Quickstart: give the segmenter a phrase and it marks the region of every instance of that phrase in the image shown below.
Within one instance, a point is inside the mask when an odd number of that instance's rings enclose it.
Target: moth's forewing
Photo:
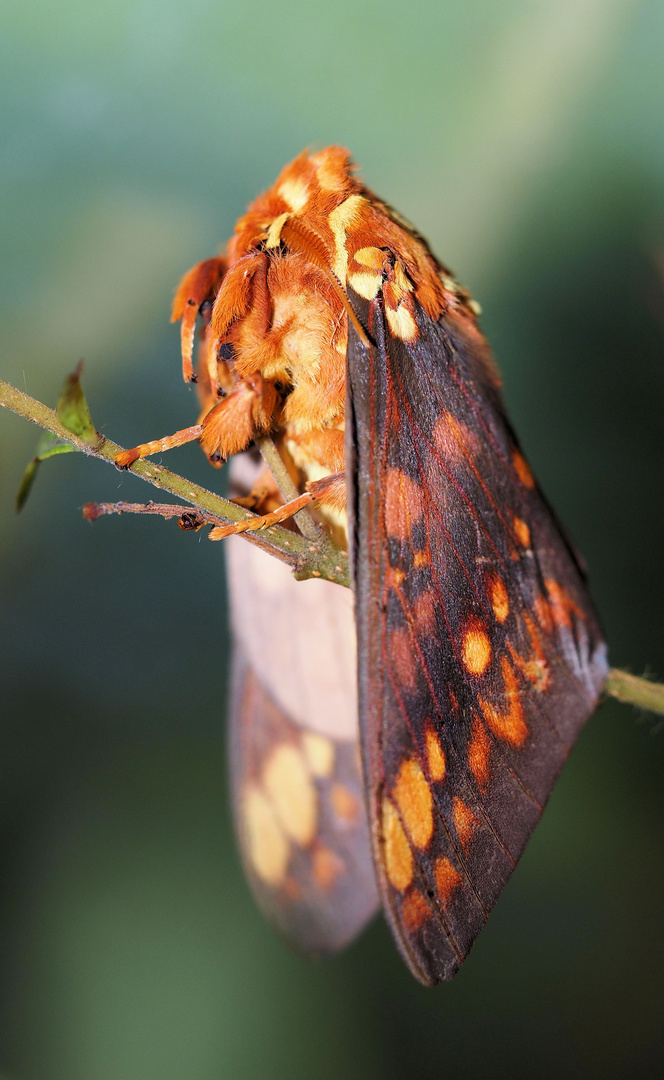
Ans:
[[[268,917],[295,946],[315,955],[335,952],[352,940],[377,910],[378,900],[368,834],[359,751],[355,672],[356,656],[352,593],[324,581],[296,582],[286,566],[238,537],[227,541],[227,565],[233,636],[232,686],[230,723],[233,809],[244,863],[255,898]]]
[[[479,332],[465,333],[460,317],[432,321],[416,305],[418,336],[406,342],[391,334],[379,298],[367,303],[350,290],[351,300],[375,343],[367,351],[350,329],[348,356],[347,457],[350,484],[351,544],[358,628],[359,706],[374,855],[384,906],[401,950],[416,977],[427,984],[451,977],[465,957],[526,844],[577,734],[596,704],[607,673],[606,652],[578,563],[535,483],[508,424]]]

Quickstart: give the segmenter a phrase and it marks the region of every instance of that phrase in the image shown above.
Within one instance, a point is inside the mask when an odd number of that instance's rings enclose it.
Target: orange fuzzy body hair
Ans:
[[[280,431],[294,460],[309,478],[342,470],[348,318],[362,334],[346,295],[347,285],[364,298],[374,298],[381,287],[392,332],[408,337],[416,301],[432,319],[455,309],[474,326],[474,316],[465,296],[430,252],[423,239],[356,179],[347,150],[331,147],[312,155],[302,154],[283,170],[272,188],[256,200],[238,222],[225,258],[209,259],[190,270],[177,291],[172,318],[181,318],[184,378],[193,378],[191,356],[196,316],[199,312],[205,322],[199,369],[205,414],[214,406],[215,422],[208,422],[204,450],[215,462],[248,446],[254,437],[272,428]],[[396,272],[386,284],[383,247],[397,258]],[[241,410],[242,422],[235,427],[231,414],[245,398],[252,406]],[[238,394],[237,385],[249,382],[251,394]]]

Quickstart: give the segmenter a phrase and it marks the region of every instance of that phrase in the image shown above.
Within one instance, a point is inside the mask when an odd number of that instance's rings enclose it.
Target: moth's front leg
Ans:
[[[137,460],[198,440],[211,463],[217,468],[230,456],[244,450],[257,435],[266,433],[271,427],[278,397],[274,384],[256,373],[238,382],[228,396],[214,406],[206,415],[200,424],[180,431],[171,436],[136,446],[117,455],[115,461],[120,468],[128,468]]]

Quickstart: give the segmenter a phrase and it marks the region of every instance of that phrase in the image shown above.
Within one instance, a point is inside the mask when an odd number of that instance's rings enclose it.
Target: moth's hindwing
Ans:
[[[324,581],[295,582],[288,568],[241,539],[228,541],[228,569],[234,638],[231,703],[231,766],[234,815],[247,876],[260,907],[290,943],[315,956],[337,951],[353,939],[379,907],[368,833],[360,761],[355,683],[355,637],[351,593]]]
[[[427,984],[451,977],[465,957],[520,856],[582,724],[594,708],[607,674],[605,646],[576,560],[536,484],[508,425],[479,332],[465,333],[459,316],[433,321],[416,305],[416,332],[403,341],[390,330],[380,296],[368,303],[350,290],[353,306],[370,332],[373,344],[367,351],[351,327],[348,352],[347,452],[352,559],[357,609],[360,721],[374,858],[384,906],[402,952],[416,977]]]

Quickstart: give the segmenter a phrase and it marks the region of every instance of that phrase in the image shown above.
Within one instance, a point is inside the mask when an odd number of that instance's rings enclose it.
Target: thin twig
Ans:
[[[350,580],[347,555],[333,545],[315,543],[280,526],[273,526],[264,531],[242,534],[245,539],[290,565],[296,578],[320,577],[350,588]],[[220,524],[232,524],[255,516],[228,500],[162,467],[146,460],[138,460],[129,469],[132,474],[214,516]],[[0,404],[58,436],[86,454],[115,465],[115,456],[124,449],[102,435],[92,447],[65,427],[55,412],[40,402],[0,379]]]
[[[280,455],[274,442],[270,436],[263,436],[256,440],[256,444],[265,463],[268,467],[279,488],[281,494],[285,502],[293,502],[300,494],[292,480],[284,462]],[[302,534],[313,542],[319,542],[323,535],[323,531],[314,519],[308,509],[304,508],[297,513],[294,518]]]
[[[207,524],[214,525],[221,524],[220,519],[215,515],[199,509],[193,510],[189,507],[181,504],[163,504],[151,502],[145,504],[120,501],[113,503],[86,503],[83,507],[83,515],[86,520],[93,521],[104,515],[130,513],[144,515],[156,515],[168,519],[179,517],[181,527],[186,530],[197,529]]]
[[[624,704],[630,704],[648,711],[664,715],[664,684],[656,683],[620,670],[611,668],[604,689],[607,694]]]

